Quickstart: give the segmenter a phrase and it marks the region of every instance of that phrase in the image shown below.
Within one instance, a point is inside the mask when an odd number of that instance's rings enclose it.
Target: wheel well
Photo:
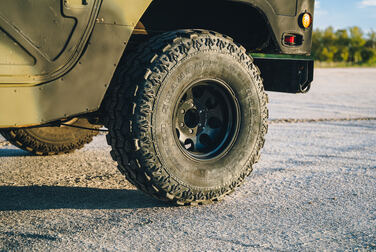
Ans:
[[[260,10],[249,4],[234,2],[227,0],[190,0],[188,4],[182,8],[181,0],[153,0],[151,4],[142,17],[136,27],[129,41],[121,59],[118,65],[123,65],[127,60],[128,53],[134,50],[151,37],[158,34],[179,29],[201,29],[212,30],[230,36],[238,43],[242,45],[249,51],[256,52],[269,53],[279,51],[274,35],[265,15]],[[104,119],[103,111],[106,106],[108,106],[109,96],[112,91],[112,84],[111,84],[102,103],[100,110],[100,117]],[[118,68],[114,75],[113,79],[116,79],[120,73],[120,68]]]
[[[181,1],[173,0],[154,0],[142,17],[136,28],[135,34],[147,34],[152,35],[158,33],[180,29],[203,29],[212,30],[230,36],[237,42],[243,45],[249,51],[275,51],[276,47],[273,41],[274,36],[265,16],[261,11],[249,4],[233,2],[226,0],[207,1],[197,0],[192,0],[182,7]],[[132,36],[138,39],[132,38],[139,42],[139,36]]]

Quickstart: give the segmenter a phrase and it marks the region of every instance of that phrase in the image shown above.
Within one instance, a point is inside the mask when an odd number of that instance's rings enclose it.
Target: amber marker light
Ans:
[[[309,13],[305,13],[301,15],[301,18],[300,23],[302,27],[303,28],[307,29],[308,28],[312,25],[312,17]]]

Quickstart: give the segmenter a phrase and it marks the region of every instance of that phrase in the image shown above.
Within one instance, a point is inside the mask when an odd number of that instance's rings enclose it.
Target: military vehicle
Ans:
[[[234,190],[251,173],[253,165],[258,161],[268,127],[267,91],[298,93],[307,92],[313,79],[313,61],[310,57],[314,0],[192,0],[188,1],[166,0],[1,0],[0,5],[0,133],[13,144],[37,155],[50,155],[70,152],[87,144],[103,125],[108,128],[107,142],[112,146],[111,155],[126,178],[139,189],[159,199],[180,204],[201,204],[219,200]]]

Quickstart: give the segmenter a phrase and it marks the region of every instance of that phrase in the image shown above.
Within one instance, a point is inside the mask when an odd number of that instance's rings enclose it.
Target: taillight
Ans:
[[[298,46],[302,45],[303,40],[303,36],[298,34],[290,33],[286,33],[288,34],[283,34],[282,41],[285,46]]]
[[[286,35],[284,39],[285,44],[290,45],[295,45],[295,36],[293,35]]]

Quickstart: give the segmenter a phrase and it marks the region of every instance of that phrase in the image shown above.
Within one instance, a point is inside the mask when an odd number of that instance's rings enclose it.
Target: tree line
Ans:
[[[312,54],[317,61],[328,62],[343,62],[351,64],[376,64],[376,32],[372,30],[366,34],[357,26],[346,29],[342,29],[336,30],[331,27],[329,27],[324,30],[317,29],[313,31],[312,50]]]

